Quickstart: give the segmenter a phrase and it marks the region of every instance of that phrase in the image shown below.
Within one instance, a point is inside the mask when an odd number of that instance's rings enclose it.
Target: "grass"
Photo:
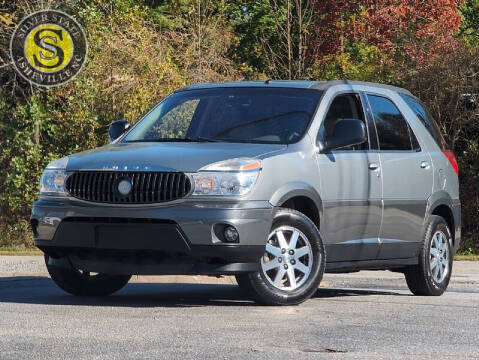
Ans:
[[[454,258],[457,261],[479,261],[479,254],[456,254]]]
[[[16,256],[21,255],[27,256],[36,255],[42,255],[42,253],[39,249],[35,248],[31,248],[12,246],[1,246],[0,249],[0,255]]]

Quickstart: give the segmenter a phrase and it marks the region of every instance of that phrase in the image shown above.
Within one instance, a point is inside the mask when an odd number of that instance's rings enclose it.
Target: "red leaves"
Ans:
[[[411,60],[419,64],[426,59],[453,49],[456,45],[456,41],[453,36],[458,30],[461,22],[461,18],[458,9],[458,2],[454,0],[380,0],[352,1],[318,0],[313,5],[317,16],[316,35],[313,46],[320,57],[343,50],[344,40],[359,41],[375,45],[395,57],[400,56],[407,61]]]

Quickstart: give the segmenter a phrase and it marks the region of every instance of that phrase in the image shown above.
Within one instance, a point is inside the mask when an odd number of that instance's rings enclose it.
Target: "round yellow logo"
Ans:
[[[55,72],[64,68],[70,61],[72,57],[74,48],[73,40],[68,32],[60,26],[53,24],[45,24],[34,28],[27,36],[25,42],[25,56],[31,66],[40,71],[47,72]]]
[[[86,38],[82,28],[73,18],[62,12],[55,10],[43,10],[25,17],[16,28],[11,40],[10,47],[11,56],[16,69],[26,80],[37,85],[49,87],[62,84],[72,79],[81,71],[86,59],[87,47]]]

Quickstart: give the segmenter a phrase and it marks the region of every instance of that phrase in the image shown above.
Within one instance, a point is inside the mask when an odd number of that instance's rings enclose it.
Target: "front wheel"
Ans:
[[[51,278],[61,289],[73,295],[80,296],[104,296],[109,295],[121,289],[127,284],[131,277],[130,275],[120,275],[94,274],[72,268],[59,267],[49,265],[49,258],[46,254],[45,259],[46,265]]]
[[[259,261],[259,271],[254,273],[240,275],[236,276],[238,284],[252,296],[256,302],[267,305],[292,305],[301,303],[311,297],[318,288],[325,269],[325,251],[319,231],[313,222],[307,217],[301,213],[290,209],[279,209],[275,215],[271,231],[268,237],[263,257]]]
[[[407,284],[412,293],[416,295],[434,296],[438,296],[444,293],[449,283],[451,275],[453,261],[452,244],[452,237],[447,223],[441,216],[430,216],[426,225],[426,229],[423,241],[423,246],[420,253],[418,264],[410,267],[405,270],[405,276]]]

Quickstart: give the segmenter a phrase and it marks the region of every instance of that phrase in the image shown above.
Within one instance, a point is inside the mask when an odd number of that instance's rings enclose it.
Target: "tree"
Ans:
[[[461,13],[463,20],[460,27],[460,31],[459,35],[470,45],[475,46],[479,46],[479,0],[466,0],[460,7]]]
[[[313,15],[312,0],[268,0],[263,2],[247,1],[231,2],[228,8],[229,16],[234,25],[234,29],[238,36],[237,45],[234,49],[234,57],[247,75],[254,76],[259,73],[266,77],[270,77],[278,79],[300,79],[307,78],[313,62],[312,58],[308,56],[308,48],[311,27],[313,23]]]
[[[318,57],[325,56],[329,54],[347,51],[348,43],[362,43],[377,46],[379,50],[387,54],[400,64],[409,64],[413,63],[419,65],[426,63],[433,57],[453,50],[459,44],[453,36],[458,32],[461,22],[461,18],[458,5],[464,0],[390,0],[342,1],[330,1],[316,0],[314,7],[318,20],[315,25],[316,38],[314,42],[317,48]]]

